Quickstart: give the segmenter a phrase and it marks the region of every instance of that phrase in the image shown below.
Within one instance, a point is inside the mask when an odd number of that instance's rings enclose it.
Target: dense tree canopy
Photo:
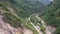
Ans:
[[[50,4],[49,6],[48,4],[48,8],[45,14],[45,15],[42,16],[42,17],[46,22],[48,25],[51,25],[57,28],[56,32],[53,34],[60,34],[60,26],[59,28],[60,24],[60,0],[55,0],[51,3]]]

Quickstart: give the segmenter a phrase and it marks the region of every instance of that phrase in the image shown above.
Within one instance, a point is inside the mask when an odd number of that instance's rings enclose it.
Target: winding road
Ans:
[[[33,26],[39,34],[43,34],[41,31],[39,26],[37,25],[36,27],[33,23],[33,22],[30,21],[31,16],[35,15],[35,13],[31,15],[28,19]]]

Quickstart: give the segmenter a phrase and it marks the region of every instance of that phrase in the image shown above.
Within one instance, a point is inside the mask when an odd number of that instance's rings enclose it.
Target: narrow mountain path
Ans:
[[[33,26],[39,34],[43,34],[41,31],[39,26],[37,25],[36,27],[33,23],[33,22],[30,21],[31,16],[35,15],[36,14],[32,14],[28,19]]]

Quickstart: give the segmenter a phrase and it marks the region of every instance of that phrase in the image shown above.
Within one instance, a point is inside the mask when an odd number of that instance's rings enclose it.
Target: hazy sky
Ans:
[[[53,0],[47,0],[47,1],[53,1]],[[45,0],[46,1],[46,0]]]
[[[38,0],[40,1],[46,5],[50,3],[50,2],[54,0]]]
[[[52,1],[54,0],[50,0],[48,1]]]

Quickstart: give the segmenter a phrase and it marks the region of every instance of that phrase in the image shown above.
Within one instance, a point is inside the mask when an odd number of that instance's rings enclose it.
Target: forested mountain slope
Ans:
[[[45,8],[47,8],[43,5],[44,4],[38,1],[28,0],[0,0],[1,3],[6,6],[8,5],[12,7],[14,10],[20,17],[25,18],[32,14],[33,13],[35,13],[45,11]]]
[[[42,3],[38,1],[26,0],[0,0],[0,11],[4,17],[3,16],[3,20],[12,26],[16,28],[22,27],[20,28],[23,30],[25,28],[31,29],[33,33],[34,34],[38,34],[38,32],[36,30],[30,23],[26,18],[30,16],[31,14],[36,13],[43,13],[44,12],[46,8],[43,3]],[[1,22],[0,21],[0,23],[1,23]],[[22,24],[22,25],[21,26],[21,24]]]
[[[60,0],[54,0],[53,2],[48,5],[48,8],[46,12],[42,17],[46,22],[47,24],[57,28],[55,32],[53,33],[56,34],[60,34]]]
[[[47,5],[52,2],[49,0],[38,0],[41,2],[45,5]]]

